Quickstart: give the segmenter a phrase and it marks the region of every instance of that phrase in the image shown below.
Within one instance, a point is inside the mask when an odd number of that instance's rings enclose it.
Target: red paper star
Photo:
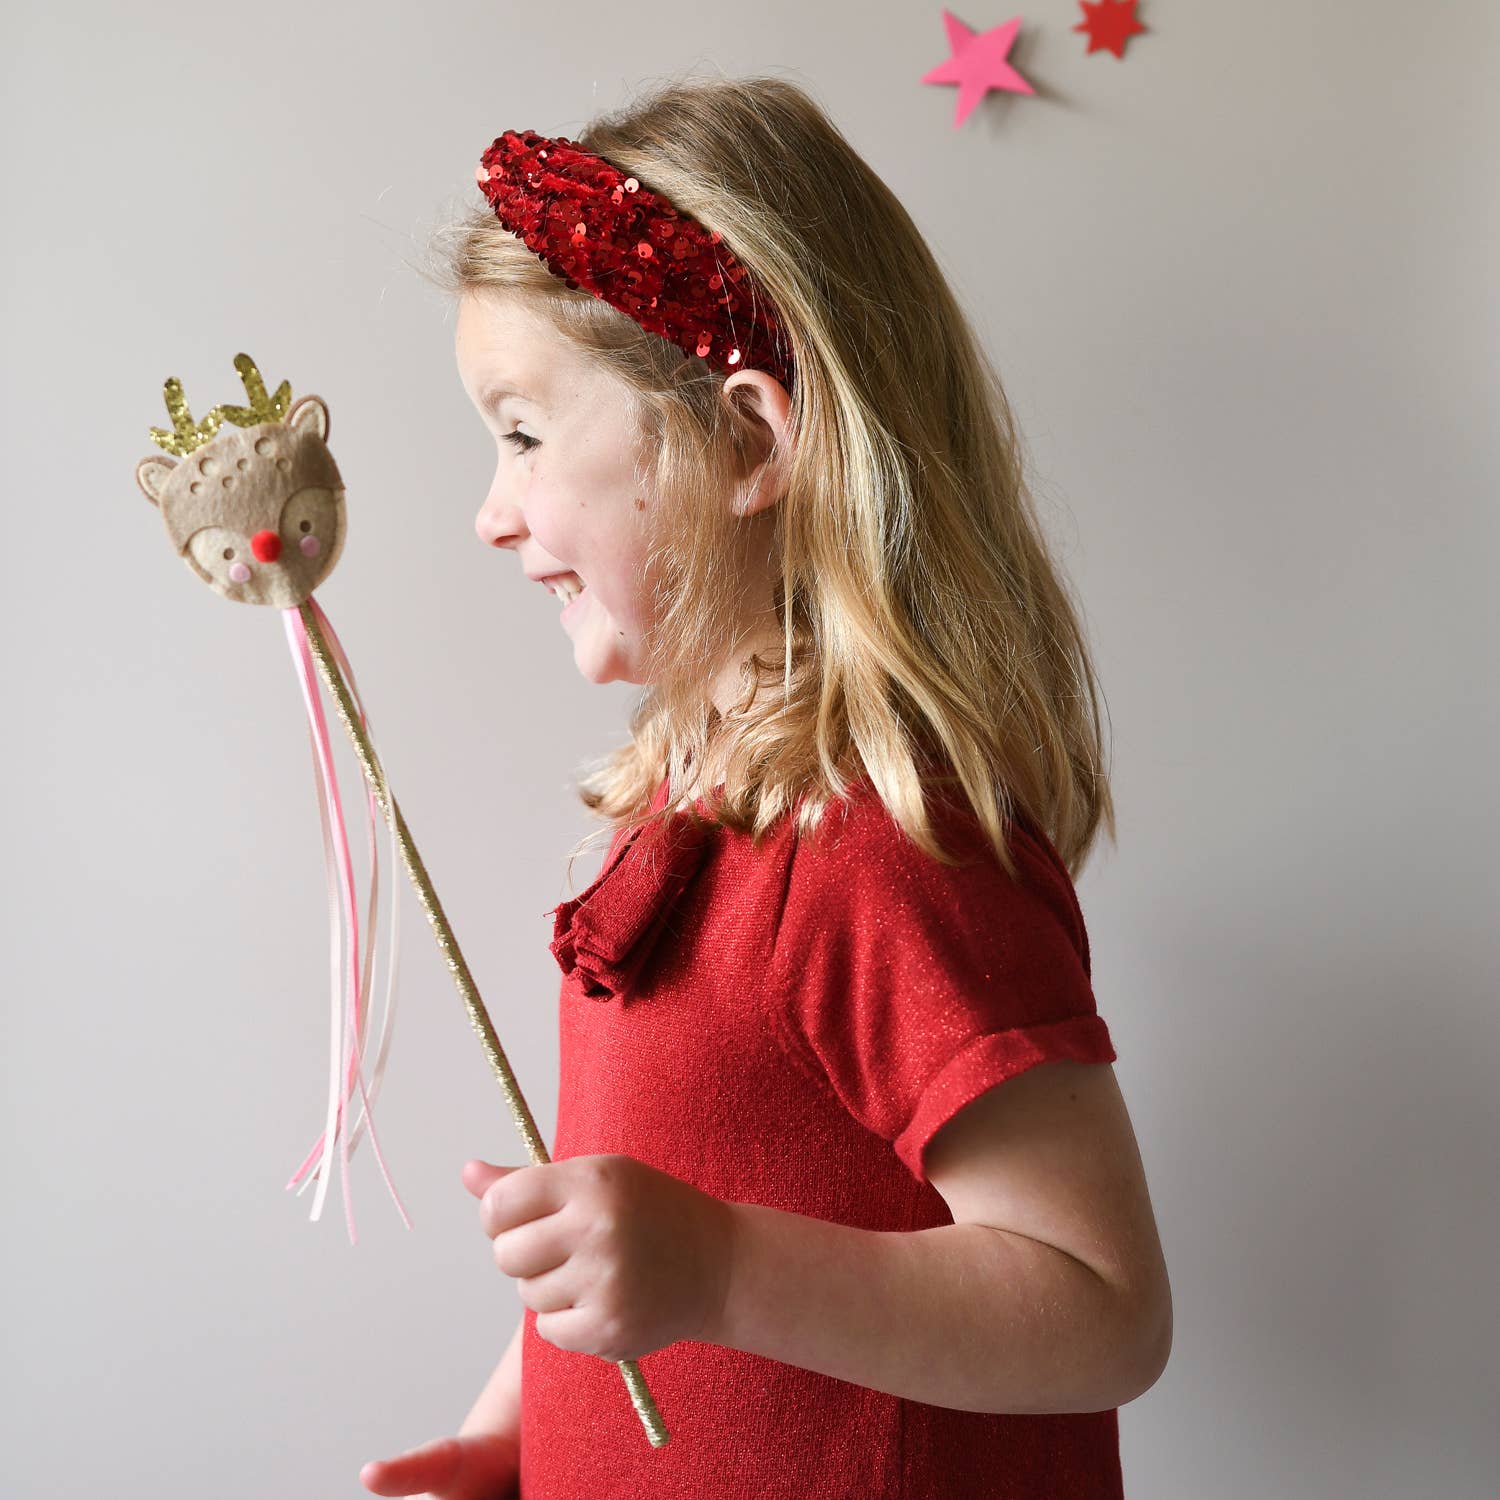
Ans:
[[[1087,19],[1071,29],[1077,32],[1086,32],[1091,40],[1086,55],[1096,50],[1106,49],[1123,59],[1126,42],[1134,34],[1145,32],[1146,28],[1136,19],[1135,11],[1138,0],[1098,0],[1098,4],[1085,0],[1078,0]]]
[[[1035,90],[1006,60],[1021,23],[1019,17],[981,34],[977,33],[945,9],[943,18],[951,53],[950,58],[927,73],[920,81],[927,83],[958,83],[960,88],[954,126],[959,127],[989,88],[1032,94]]]

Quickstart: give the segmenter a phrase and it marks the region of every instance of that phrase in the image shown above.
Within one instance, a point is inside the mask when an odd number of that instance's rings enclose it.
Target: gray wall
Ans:
[[[453,1429],[503,1347],[521,1303],[491,1262],[458,1168],[470,1154],[520,1164],[525,1153],[406,885],[400,1012],[377,1125],[415,1230],[402,1228],[365,1144],[353,1162],[359,1246],[349,1246],[336,1186],[320,1223],[281,1186],[321,1128],[327,1058],[325,893],[306,735],[279,621],[220,602],[186,573],[131,478],[169,373],[205,402],[233,398],[233,353],[328,399],[353,522],[345,558],[320,596],[352,654],[393,782],[546,1138],[555,1122],[556,977],[543,912],[565,894],[562,853],[588,825],[569,792],[570,769],[620,736],[634,689],[583,682],[550,602],[472,534],[493,453],[456,380],[448,313],[408,266],[444,210],[470,198],[477,153],[507,126],[570,133],[656,76],[690,66],[787,73],[809,86],[913,212],[995,351],[1029,440],[1038,493],[1085,605],[1111,712],[1120,833],[1081,878],[1101,1012],[1111,1024],[1172,1271],[1178,1333],[1167,1374],[1121,1416],[1128,1493],[1167,1499],[1494,1494],[1496,1310],[1496,603],[1496,10],[1483,4],[1145,5],[1127,60],[1085,55],[1068,3],[1031,11],[1016,56],[1040,97],[990,101],[955,131],[953,91],[917,82],[946,53],[938,6],[788,4],[527,7],[434,0],[422,7],[268,7],[246,32],[236,11],[85,4],[4,13],[4,420],[8,489],[4,1128],[7,1495],[360,1496],[359,1464]]]

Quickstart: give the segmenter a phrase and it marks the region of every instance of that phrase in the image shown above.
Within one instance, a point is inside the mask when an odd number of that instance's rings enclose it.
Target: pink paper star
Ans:
[[[936,84],[958,83],[960,89],[954,126],[959,127],[989,88],[1034,94],[1035,90],[1006,60],[1021,24],[1019,17],[983,33],[977,33],[945,9],[942,13],[951,53],[950,58],[924,75],[921,82]]]

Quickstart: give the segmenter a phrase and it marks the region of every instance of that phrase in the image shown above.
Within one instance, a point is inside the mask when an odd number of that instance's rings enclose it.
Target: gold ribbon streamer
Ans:
[[[404,862],[442,954],[467,1009],[472,1026],[478,1034],[533,1164],[548,1164],[551,1159],[506,1058],[455,937],[396,802],[387,785],[384,772],[359,721],[358,714],[342,676],[334,664],[309,599],[298,606],[316,664],[339,717],[349,735],[366,778],[398,843]],[[635,1360],[616,1361],[652,1447],[664,1446],[670,1437]]]

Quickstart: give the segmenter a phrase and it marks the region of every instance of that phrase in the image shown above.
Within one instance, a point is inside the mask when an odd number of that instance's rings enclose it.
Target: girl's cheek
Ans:
[[[562,524],[561,507],[545,480],[534,473],[525,493],[524,505],[528,529],[545,552],[560,561],[571,562],[570,539],[567,528]]]

